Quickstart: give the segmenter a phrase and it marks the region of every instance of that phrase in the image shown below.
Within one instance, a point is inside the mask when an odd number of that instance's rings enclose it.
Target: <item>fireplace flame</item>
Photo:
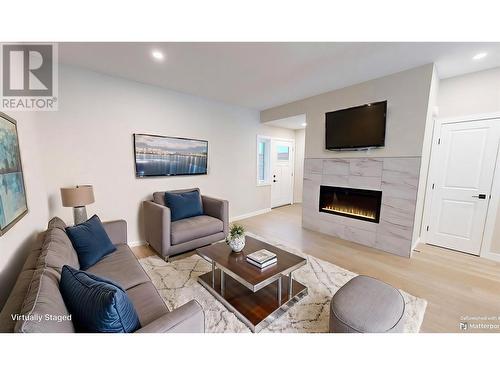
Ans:
[[[373,211],[360,209],[359,208],[351,207],[347,207],[331,205],[327,205],[327,206],[322,209],[324,210],[338,213],[342,213],[360,217],[371,219],[376,219],[376,215]]]

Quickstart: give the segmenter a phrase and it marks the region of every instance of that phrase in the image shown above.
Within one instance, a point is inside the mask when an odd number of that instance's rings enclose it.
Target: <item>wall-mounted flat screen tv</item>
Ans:
[[[160,136],[143,134],[134,134],[136,177],[143,177],[168,176],[193,175],[202,175],[207,174],[208,152],[208,141],[192,139]]]
[[[359,149],[377,147],[383,147],[385,144],[387,101],[378,102],[341,110],[326,113],[326,149],[330,150]]]

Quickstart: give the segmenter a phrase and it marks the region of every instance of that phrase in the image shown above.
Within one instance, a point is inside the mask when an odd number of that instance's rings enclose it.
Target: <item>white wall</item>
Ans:
[[[493,69],[469,74],[440,81],[439,93],[438,97],[439,115],[441,119],[479,114],[496,113],[500,113],[500,68]],[[493,235],[491,253],[500,254],[500,208],[497,213],[495,228]],[[495,178],[500,178],[500,176],[495,176]]]
[[[48,196],[50,216],[57,215],[71,223],[72,219],[71,209],[61,207],[59,187],[79,184],[93,184],[96,202],[88,207],[89,215],[96,213],[104,220],[123,218],[128,221],[129,239],[132,244],[143,239],[142,230],[141,203],[155,191],[192,187],[201,187],[202,193],[230,200],[230,217],[242,215],[265,209],[270,207],[270,187],[256,187],[256,134],[293,139],[294,131],[260,125],[258,111],[228,105],[151,86],[71,67],[62,66],[59,71],[60,99],[58,112],[37,114],[41,123],[38,127],[38,132]],[[133,133],[144,133],[202,139],[209,140],[209,173],[205,176],[186,176],[137,179],[134,172]]]
[[[4,304],[30,249],[34,248],[37,235],[44,230],[50,217],[57,215],[72,224],[72,210],[61,206],[59,187],[80,184],[93,184],[97,202],[87,207],[89,215],[96,213],[104,220],[124,218],[128,221],[129,240],[132,244],[143,240],[141,203],[155,191],[198,186],[203,193],[229,200],[232,217],[270,208],[270,187],[256,187],[256,138],[258,134],[281,138],[295,138],[293,130],[260,125],[258,111],[229,105],[68,66],[60,66],[59,87],[60,99],[58,112],[8,113],[17,120],[28,201],[29,213],[0,239],[0,309]],[[133,132],[205,139],[209,141],[209,174],[205,176],[188,176],[136,179],[134,169]]]
[[[389,157],[406,157],[421,156],[424,136],[430,85],[433,71],[433,63],[423,66],[312,97],[291,103],[265,110],[261,112],[261,121],[266,122],[306,113],[307,123],[307,130],[305,140],[305,158]],[[325,113],[331,111],[383,100],[389,101],[386,134],[386,147],[367,151],[344,151],[340,152],[325,150],[324,127]]]
[[[34,243],[38,233],[46,228],[48,216],[48,211],[42,166],[40,161],[39,142],[37,135],[37,124],[33,113],[23,112],[13,112],[7,114],[17,120],[17,125],[26,190],[27,194],[28,214],[24,217],[6,233],[0,239],[0,309],[4,304],[30,250],[34,248]]]
[[[294,180],[294,202],[298,203],[302,202],[303,184],[304,166],[305,144],[305,137],[306,129],[295,130],[295,160],[294,167],[295,165]]]
[[[496,112],[500,111],[500,68],[497,68],[441,80],[440,83],[438,99],[439,113],[439,118],[446,118],[488,113]]]

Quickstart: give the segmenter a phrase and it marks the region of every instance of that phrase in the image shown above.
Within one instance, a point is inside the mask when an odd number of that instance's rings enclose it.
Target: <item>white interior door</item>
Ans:
[[[290,141],[272,140],[271,145],[271,207],[277,207],[293,203],[293,185],[294,163],[294,144]]]
[[[480,251],[486,219],[500,136],[500,118],[474,121],[442,124],[437,149],[433,154],[432,165],[432,179],[433,187],[427,238],[428,243],[477,255]]]

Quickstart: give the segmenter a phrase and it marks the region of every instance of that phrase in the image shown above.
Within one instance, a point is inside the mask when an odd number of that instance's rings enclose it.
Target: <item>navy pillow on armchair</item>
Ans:
[[[86,272],[77,270],[66,265],[62,268],[60,284],[59,287],[66,306],[71,314],[77,332],[129,333],[135,331],[140,328],[140,322],[134,307],[125,291],[117,284],[111,281]]]
[[[81,270],[85,270],[97,263],[100,259],[116,250],[116,248],[112,243],[103,226],[101,221],[97,215],[95,215],[85,222],[72,227],[66,228],[66,232],[72,243],[77,253]]]
[[[165,200],[166,206],[170,208],[171,212],[171,221],[175,221],[191,217],[198,216],[203,214],[202,204],[200,195],[199,191],[195,190],[195,191],[181,193],[177,193],[165,192]]]

